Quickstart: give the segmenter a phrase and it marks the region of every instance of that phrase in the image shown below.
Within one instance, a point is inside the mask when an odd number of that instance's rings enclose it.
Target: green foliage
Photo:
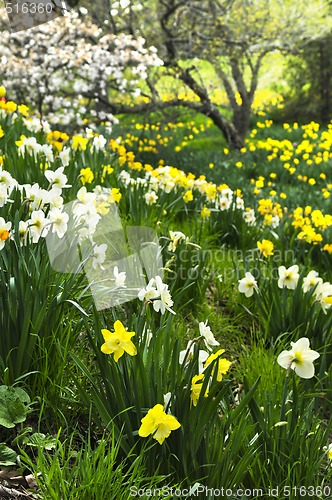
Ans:
[[[260,452],[260,457],[249,471],[254,486],[266,489],[272,484],[278,485],[282,491],[285,486],[298,485],[306,487],[314,485],[324,486],[330,484],[331,472],[323,447],[327,444],[331,427],[331,423],[327,425],[318,418],[315,413],[315,400],[306,387],[306,383],[298,378],[293,371],[290,378],[286,375],[285,379],[282,400],[275,387],[269,391],[265,391],[262,399],[264,406],[260,408],[254,400],[249,401],[249,406],[257,433],[257,439]]]
[[[331,35],[328,34],[318,41],[312,42],[303,48],[300,54],[289,57],[287,67],[287,79],[290,87],[287,96],[286,106],[282,114],[284,120],[288,120],[309,121],[313,120],[329,124],[332,106],[332,98],[330,90],[331,85],[332,71],[331,61],[329,56],[331,51],[332,41]]]
[[[103,326],[96,314],[92,324],[86,323],[86,328],[98,368],[98,375],[74,355],[73,359],[88,381],[88,393],[81,381],[77,380],[80,396],[87,406],[91,408],[93,418],[100,423],[101,428],[112,428],[119,447],[126,456],[133,447],[136,453],[146,454],[147,467],[150,472],[156,469],[162,473],[172,472],[176,481],[192,481],[204,478],[208,484],[220,484],[220,472],[223,471],[223,485],[230,486],[235,477],[241,483],[249,463],[253,460],[255,449],[249,446],[250,427],[245,431],[248,402],[253,396],[257,384],[251,388],[240,403],[234,409],[234,398],[229,381],[216,382],[218,359],[206,368],[204,380],[196,408],[190,400],[192,377],[197,374],[198,362],[198,349],[194,349],[194,356],[184,360],[185,366],[179,363],[180,343],[170,316],[158,325],[152,318],[148,321],[142,316],[133,319],[130,328],[134,328],[137,336],[137,355],[133,357],[125,355],[116,363],[113,358],[102,353],[100,349],[102,341],[100,333]],[[164,394],[171,393],[169,407],[170,411],[181,424],[181,428],[171,434],[161,446],[154,441],[147,441],[137,436],[141,421],[148,409],[159,403],[163,404]],[[146,335],[147,327],[152,331],[152,340],[148,343]],[[241,434],[234,431],[241,427]],[[234,465],[226,471],[230,462]],[[208,397],[204,396],[208,387]]]
[[[0,425],[7,428],[13,428],[16,424],[21,423],[25,421],[30,410],[30,398],[26,392],[22,388],[16,387],[10,387],[3,385],[0,388]]]
[[[10,448],[4,443],[0,443],[0,466],[3,466],[7,467],[16,465],[18,456],[16,452]]]
[[[47,250],[44,242],[36,248],[29,245],[21,247],[17,240],[13,242],[0,252],[0,297],[1,305],[0,320],[1,330],[8,333],[1,336],[0,345],[0,380],[10,384],[23,375],[28,375],[36,380],[34,373],[39,373],[38,380],[39,390],[51,381],[55,384],[60,383],[66,361],[59,354],[57,344],[63,347],[72,345],[79,331],[79,318],[74,297],[80,290],[78,278],[74,275],[57,273],[53,270],[47,257]],[[52,359],[58,361],[51,365],[48,360]],[[18,227],[19,214],[16,215],[16,223]]]
[[[156,488],[168,483],[166,478],[156,473],[151,476],[147,476],[144,466],[144,456],[135,456],[129,453],[128,460],[120,460],[119,455],[119,447],[112,432],[106,436],[102,437],[97,443],[92,442],[91,436],[78,448],[76,440],[81,437],[73,435],[64,442],[57,435],[54,451],[50,452],[39,446],[34,459],[22,451],[22,461],[35,476],[40,492],[40,499],[45,500],[57,500],[62,497],[68,500],[97,500],[104,498],[118,500],[125,500],[129,498],[131,492],[143,488]]]
[[[0,418],[1,432],[0,465],[19,465],[23,462],[36,477],[41,499],[129,498],[130,486],[180,485],[202,484],[212,488],[259,487],[266,489],[272,484],[326,485],[332,476],[326,452],[331,433],[331,308],[324,314],[313,289],[305,294],[302,287],[305,274],[314,265],[325,279],[331,279],[331,255],[322,248],[331,239],[331,219],[314,209],[329,210],[328,190],[329,162],[324,159],[317,166],[316,184],[297,184],[285,161],[298,160],[298,172],[308,177],[313,167],[306,163],[301,147],[310,142],[312,161],[329,154],[322,130],[314,138],[315,124],[302,130],[263,127],[248,143],[246,150],[235,154],[219,150],[212,140],[212,151],[201,151],[200,132],[204,133],[208,150],[208,129],[198,130],[199,122],[184,126],[164,131],[169,141],[170,158],[176,159],[174,148],[177,138],[197,148],[195,168],[216,181],[216,185],[169,167],[153,172],[158,182],[150,182],[151,168],[113,151],[74,150],[67,168],[69,187],[64,200],[74,199],[82,183],[80,168],[90,166],[94,179],[85,186],[91,191],[99,184],[120,189],[119,211],[125,230],[131,225],[148,225],[156,230],[163,253],[165,280],[169,285],[175,314],[155,312],[151,301],[134,300],[101,312],[91,306],[92,300],[83,277],[56,272],[50,265],[44,240],[22,247],[16,235],[19,221],[30,215],[26,202],[22,205],[18,190],[11,193],[11,202],[1,207],[1,216],[13,223],[12,233],[0,251],[0,328],[3,333],[0,342],[1,383],[22,382],[41,409],[38,419],[29,415],[30,400],[21,389],[0,386]],[[4,165],[22,182],[44,181],[45,162],[40,158],[27,157],[28,170],[12,143],[25,131],[20,118],[5,123]],[[292,373],[292,378],[277,364],[277,355],[293,341],[308,335],[313,348],[319,350],[315,377],[305,382]],[[145,438],[138,435],[142,420],[157,403],[165,408],[181,424],[160,445],[152,434]],[[118,361],[100,351],[104,341],[101,329],[112,329],[115,321],[120,319],[133,336],[138,355],[124,354]],[[229,374],[218,381],[218,358],[203,368],[199,356],[205,346],[203,337],[198,335],[198,321],[207,321],[232,365]],[[288,266],[297,262],[303,270],[294,291],[278,288],[278,264]],[[323,238],[317,242],[303,241],[297,237],[301,227],[292,210],[309,202],[302,215]],[[237,292],[239,278],[254,268],[260,290],[248,299]],[[259,255],[256,242],[264,237],[273,240],[276,254],[268,259]],[[233,190],[233,201],[227,211],[217,207],[226,182]],[[243,195],[244,207],[255,209],[255,222],[246,223],[238,194]],[[195,407],[192,392],[193,376],[204,374]],[[187,144],[182,151],[188,171],[194,166]],[[158,196],[156,203],[146,203],[145,196],[154,187]],[[188,341],[193,347],[182,363],[178,360]],[[183,237],[172,247],[172,231],[183,231]],[[281,216],[274,227],[265,215]],[[102,166],[109,163],[115,169],[105,176]],[[163,130],[150,128],[152,141]],[[128,185],[120,175],[122,169],[129,175]],[[203,219],[201,212],[204,206],[212,212]],[[192,189],[193,199],[184,200],[183,195]],[[38,138],[42,144],[46,137],[39,131]],[[281,190],[287,193],[288,198],[278,197]],[[292,142],[302,144],[298,152]],[[206,165],[211,157],[217,165]],[[259,202],[268,207],[266,215]],[[54,170],[61,160],[55,159]],[[274,132],[280,141],[271,138]]]

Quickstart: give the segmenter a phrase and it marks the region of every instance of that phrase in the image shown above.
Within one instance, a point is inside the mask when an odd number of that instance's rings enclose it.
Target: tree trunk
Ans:
[[[242,142],[242,147],[243,147],[245,139],[249,130],[250,126],[251,107],[251,103],[247,103],[245,104],[243,103],[235,109],[233,109],[233,113],[232,124]]]
[[[241,149],[244,145],[244,140],[246,133],[244,136],[240,135],[239,131],[234,124],[229,122],[224,118],[216,107],[212,107],[209,111],[202,113],[204,114],[212,119],[213,123],[217,126],[222,133],[228,144],[232,149]]]

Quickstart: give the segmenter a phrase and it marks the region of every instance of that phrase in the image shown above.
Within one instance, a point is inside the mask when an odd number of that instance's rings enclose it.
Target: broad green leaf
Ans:
[[[7,428],[13,428],[16,424],[21,423],[25,421],[29,410],[30,399],[28,395],[24,390],[20,388],[16,388],[3,385],[0,388],[0,425],[1,425]]]

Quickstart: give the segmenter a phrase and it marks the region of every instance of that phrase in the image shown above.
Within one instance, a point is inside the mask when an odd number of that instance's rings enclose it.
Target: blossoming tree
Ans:
[[[126,100],[129,104],[132,97],[140,94],[139,81],[146,78],[149,68],[161,65],[162,61],[158,58],[154,47],[145,48],[145,39],[125,34],[106,34],[87,17],[81,18],[78,12],[71,11],[65,16],[61,16],[49,22],[28,30],[12,33],[4,21],[5,17],[0,16],[1,40],[1,59],[2,65],[0,73],[3,85],[7,88],[8,97],[31,105],[39,110],[41,116],[52,117],[52,122],[66,124],[72,122],[81,124],[86,116],[112,122],[114,118],[110,108],[103,105],[101,100],[114,101],[118,92],[126,95]]]

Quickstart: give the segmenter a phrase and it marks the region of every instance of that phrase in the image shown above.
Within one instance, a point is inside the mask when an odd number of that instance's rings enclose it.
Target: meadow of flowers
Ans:
[[[232,152],[224,145],[208,142],[212,127],[210,121],[124,121],[112,129],[87,122],[75,134],[37,117],[24,103],[7,100],[5,88],[0,86],[0,288],[1,292],[0,389],[0,490],[22,488],[33,498],[72,499],[151,497],[150,490],[163,488],[163,498],[174,498],[186,489],[214,499],[223,488],[227,498],[258,498],[278,487],[280,498],[331,498],[332,452],[331,416],[332,386],[332,252],[331,161],[332,125],[322,130],[317,123],[275,125],[262,105],[256,109],[255,123],[242,151]],[[137,279],[132,279],[139,260],[141,268]],[[129,239],[135,227],[135,241]]]

